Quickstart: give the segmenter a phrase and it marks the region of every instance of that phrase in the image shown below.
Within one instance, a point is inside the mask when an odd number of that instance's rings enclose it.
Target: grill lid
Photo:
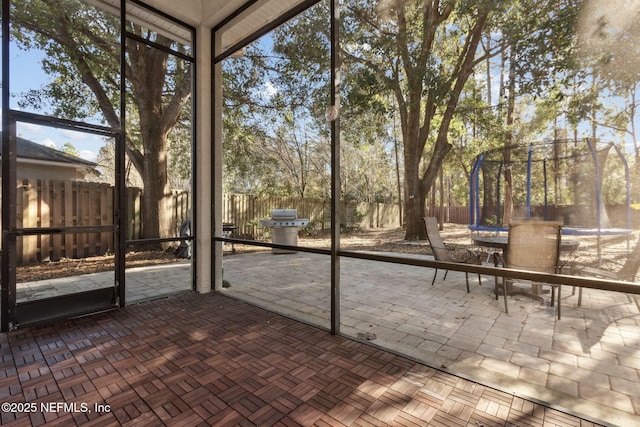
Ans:
[[[297,209],[273,209],[271,212],[271,218],[280,220],[285,219],[296,219],[297,217]]]

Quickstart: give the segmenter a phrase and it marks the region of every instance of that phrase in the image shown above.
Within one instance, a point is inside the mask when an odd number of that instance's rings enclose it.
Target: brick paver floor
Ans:
[[[38,327],[27,328],[0,335],[0,400],[3,404],[0,423],[7,426],[50,425],[189,425],[318,425],[549,426],[591,426],[591,422],[423,365],[363,343],[350,340],[218,294],[200,295],[191,293],[131,306],[124,309]]]

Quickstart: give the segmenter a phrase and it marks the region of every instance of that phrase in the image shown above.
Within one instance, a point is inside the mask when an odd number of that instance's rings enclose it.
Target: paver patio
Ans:
[[[509,297],[510,312],[505,314],[502,298],[496,300],[493,294],[494,277],[483,277],[482,287],[471,277],[471,292],[467,294],[463,273],[449,272],[445,282],[441,271],[435,286],[431,287],[432,269],[353,259],[341,258],[341,332],[347,336],[364,339],[375,337],[370,343],[399,353],[438,368],[512,393],[552,403],[573,413],[588,415],[615,425],[640,425],[640,307],[637,296],[585,289],[581,307],[576,307],[577,295],[571,296],[571,287],[564,287],[562,320],[556,319],[554,308],[520,296]],[[329,257],[307,253],[281,255],[262,252],[253,254],[225,256],[224,275],[232,284],[224,293],[325,328],[329,326],[330,292]]]

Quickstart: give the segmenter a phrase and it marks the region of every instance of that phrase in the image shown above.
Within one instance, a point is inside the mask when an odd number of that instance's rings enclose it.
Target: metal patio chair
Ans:
[[[440,234],[437,219],[434,217],[423,217],[426,229],[426,234],[433,252],[434,258],[438,261],[457,263],[476,263],[481,264],[481,256],[468,249],[467,258],[463,260],[458,260],[452,257],[449,253]],[[468,273],[466,271],[465,273],[467,292],[470,292]],[[435,282],[438,270],[436,267],[431,285],[433,286]],[[445,270],[445,274],[443,278],[445,280],[449,270]],[[481,285],[481,276],[478,274],[479,285]]]
[[[619,271],[611,271],[593,267],[577,265],[572,265],[570,270],[572,275],[577,275],[587,277],[592,277],[618,281],[623,281],[634,282],[638,271],[636,266],[632,263],[629,265],[625,264]],[[581,308],[582,300],[582,287],[578,287],[578,297],[577,306]],[[639,250],[640,246],[637,246],[635,250],[628,256],[633,257],[638,257],[640,254]],[[573,286],[572,295],[574,295],[576,286]]]

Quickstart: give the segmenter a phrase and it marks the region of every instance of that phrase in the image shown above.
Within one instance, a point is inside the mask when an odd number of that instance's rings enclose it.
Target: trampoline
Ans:
[[[629,167],[623,152],[617,144],[589,139],[571,140],[552,140],[524,145],[514,145],[484,152],[477,156],[473,162],[470,179],[470,214],[469,229],[479,231],[506,231],[510,218],[533,218],[563,222],[562,234],[567,235],[631,235],[631,204]]]

